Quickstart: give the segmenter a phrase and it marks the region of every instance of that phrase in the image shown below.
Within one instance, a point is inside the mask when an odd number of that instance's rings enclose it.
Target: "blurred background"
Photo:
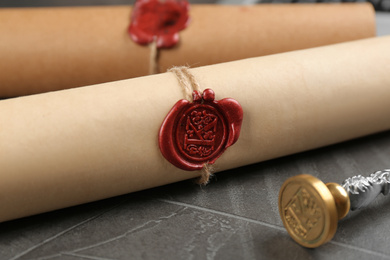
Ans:
[[[0,7],[27,7],[50,6],[75,6],[98,5],[120,5],[133,4],[136,0],[109,0],[111,1],[103,0],[37,0],[33,1],[29,0],[2,0],[0,3]],[[201,3],[233,4],[246,4],[269,3],[307,3],[340,2],[365,2],[365,0],[240,0],[190,0],[189,2],[194,4]],[[390,0],[369,0],[374,6],[376,11],[390,11]]]
[[[368,2],[372,3],[376,11],[377,36],[390,35],[390,0],[318,0],[189,0],[190,4],[227,4],[246,5],[268,3],[273,3],[277,4],[284,3],[325,3],[358,2]],[[52,6],[89,6],[93,5],[97,6],[112,5],[133,5],[136,0],[37,0],[33,1],[29,0],[0,0],[0,8],[11,7],[47,7]]]

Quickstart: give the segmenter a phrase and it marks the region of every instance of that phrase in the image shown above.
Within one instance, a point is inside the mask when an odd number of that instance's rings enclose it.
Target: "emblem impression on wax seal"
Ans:
[[[190,21],[188,13],[189,7],[189,3],[185,0],[161,0],[161,2],[157,0],[137,0],[134,6],[130,25],[128,31],[132,39],[139,44],[145,45],[156,41],[157,48],[169,48],[175,46],[179,40],[179,31],[180,31],[186,28]]]
[[[241,106],[235,99],[227,98],[216,101],[214,91],[210,89],[206,89],[201,95],[196,89],[193,93],[193,102],[184,99],[177,102],[168,114],[162,124],[159,134],[159,147],[164,157],[171,163],[177,167],[189,171],[202,169],[206,163],[213,164],[229,146],[233,145],[238,140],[243,116],[243,111]]]

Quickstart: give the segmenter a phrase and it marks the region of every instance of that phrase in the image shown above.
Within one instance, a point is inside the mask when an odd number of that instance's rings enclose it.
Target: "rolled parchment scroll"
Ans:
[[[177,101],[184,98],[184,92],[173,72],[156,75],[0,101],[0,221],[17,218],[149,188],[199,176],[200,172],[190,172],[181,170],[172,165],[162,156],[158,147],[158,131],[167,113]],[[191,69],[202,89],[211,88],[216,92],[216,99],[231,97],[241,104],[244,114],[240,137],[214,164],[215,171],[221,171],[315,148],[390,129],[390,51],[390,37],[381,37],[237,61]]]
[[[131,7],[127,6],[113,7],[40,8],[0,9],[0,97],[12,97],[83,86],[147,75],[151,51],[148,46],[140,46],[131,40],[127,31],[130,21]],[[162,72],[173,66],[187,65],[194,67],[289,51],[366,38],[375,36],[375,15],[372,6],[367,3],[359,4],[325,4],[235,6],[193,5],[190,10],[191,22],[187,28],[180,32],[180,43],[172,49],[162,49],[159,54],[158,64]]]

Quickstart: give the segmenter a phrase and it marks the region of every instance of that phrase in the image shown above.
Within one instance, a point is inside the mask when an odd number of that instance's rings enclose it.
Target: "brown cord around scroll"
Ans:
[[[193,101],[192,95],[193,91],[197,91],[202,92],[199,84],[196,80],[193,74],[191,74],[187,66],[180,66],[178,67],[174,67],[168,70],[170,72],[174,73],[176,76],[180,85],[183,89],[185,98],[191,102]],[[201,176],[194,181],[198,184],[203,185],[207,185],[209,182],[211,177],[213,176],[212,171],[212,167],[207,163],[205,163],[201,172]]]
[[[150,51],[149,70],[149,75],[158,74],[159,72],[159,67],[158,63],[159,55],[159,50],[157,47],[157,43],[155,39],[149,46],[150,47]]]

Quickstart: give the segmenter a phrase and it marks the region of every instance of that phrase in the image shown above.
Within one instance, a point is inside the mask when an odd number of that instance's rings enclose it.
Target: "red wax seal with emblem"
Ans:
[[[164,157],[171,163],[177,167],[189,171],[202,169],[205,163],[213,164],[229,146],[233,145],[238,140],[243,116],[243,111],[241,106],[235,99],[227,98],[217,101],[214,92],[210,89],[206,89],[202,95],[197,91],[193,91],[193,102],[184,99],[177,102],[166,117],[160,129],[159,136],[159,147]]]
[[[179,40],[179,31],[185,29],[189,23],[189,14],[188,16],[189,5],[186,0],[161,0],[161,2],[157,0],[137,0],[132,13],[131,22],[128,30],[131,37],[134,41],[140,44],[145,45],[156,41],[157,48],[170,48],[177,44]]]

